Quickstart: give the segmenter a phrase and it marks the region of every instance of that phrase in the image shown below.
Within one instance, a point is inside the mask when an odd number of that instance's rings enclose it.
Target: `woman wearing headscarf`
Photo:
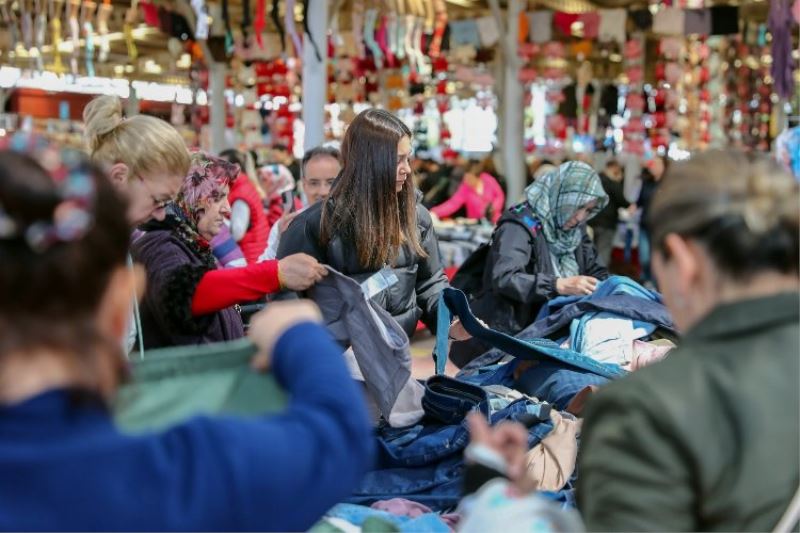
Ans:
[[[472,311],[494,329],[514,335],[532,323],[542,305],[558,295],[588,295],[595,291],[598,281],[608,277],[608,271],[599,261],[593,244],[585,229],[585,223],[597,214],[609,201],[598,174],[587,164],[580,162],[567,162],[537,180],[526,189],[526,201],[510,208],[499,221],[488,252],[481,291],[473,296]],[[480,342],[474,339],[452,345],[450,357],[456,365],[462,366],[485,351]]]
[[[307,289],[327,273],[315,259],[305,255],[288,257],[281,261],[269,261],[239,268],[220,269],[211,249],[210,242],[221,230],[230,211],[228,195],[232,181],[236,179],[240,171],[238,165],[201,153],[196,153],[176,201],[163,221],[154,220],[145,226],[146,234],[134,243],[132,251],[134,258],[145,266],[148,278],[147,289],[141,308],[143,340],[145,348],[201,344],[237,339],[244,335],[242,319],[234,305],[241,302],[252,301],[285,288],[296,290]]]
[[[671,165],[654,196],[648,222],[653,240],[653,270],[666,304],[682,337],[679,346],[666,359],[603,387],[583,411],[576,500],[586,531],[795,531],[799,515],[798,476],[800,469],[800,394],[797,383],[800,347],[800,188],[794,178],[763,155],[714,150]],[[519,488],[527,492],[532,486],[526,478],[527,429],[514,424],[490,426],[474,414],[470,421],[473,442],[500,453]]]

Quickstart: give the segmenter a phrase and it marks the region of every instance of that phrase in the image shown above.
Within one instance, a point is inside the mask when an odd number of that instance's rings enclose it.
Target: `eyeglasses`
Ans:
[[[170,203],[174,201],[174,198],[170,197],[163,199],[159,199],[155,196],[150,188],[147,184],[146,180],[140,176],[136,176],[150,196],[151,200],[155,209],[164,209]]]

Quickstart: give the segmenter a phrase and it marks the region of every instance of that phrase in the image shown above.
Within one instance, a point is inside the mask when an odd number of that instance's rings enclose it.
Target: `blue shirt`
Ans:
[[[197,417],[163,432],[137,436],[123,435],[115,428],[108,411],[97,403],[77,402],[68,390],[52,390],[17,404],[0,408],[0,530],[195,530],[306,530],[331,506],[347,497],[371,464],[374,449],[370,423],[361,393],[347,372],[340,348],[320,326],[302,323],[285,332],[274,349],[273,372],[291,396],[288,409],[281,415],[258,418]]]

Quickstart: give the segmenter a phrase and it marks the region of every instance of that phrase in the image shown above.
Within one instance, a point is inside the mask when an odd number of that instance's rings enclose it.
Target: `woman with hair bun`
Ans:
[[[164,220],[166,205],[176,197],[190,164],[189,153],[181,136],[171,125],[157,118],[144,115],[123,118],[121,101],[115,96],[102,96],[91,101],[84,110],[85,135],[92,159],[104,169],[117,189],[128,198],[127,215],[130,223],[137,225],[154,218]]]

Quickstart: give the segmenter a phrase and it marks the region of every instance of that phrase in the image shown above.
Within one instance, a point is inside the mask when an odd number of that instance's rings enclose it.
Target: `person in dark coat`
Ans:
[[[589,224],[592,228],[594,233],[594,243],[603,264],[608,267],[610,264],[614,241],[619,221],[618,209],[631,207],[631,203],[625,198],[623,190],[623,168],[616,160],[610,160],[606,165],[604,171],[599,174],[603,188],[609,198],[608,205],[593,218]]]
[[[131,252],[135,260],[145,266],[147,273],[147,290],[140,309],[144,347],[150,349],[163,347],[213,343],[241,338],[245,334],[242,319],[235,305],[242,302],[252,301],[285,288],[296,290],[307,289],[328,272],[315,259],[305,256],[288,257],[282,261],[268,261],[238,268],[220,269],[210,247],[210,240],[219,233],[230,210],[228,195],[230,184],[240,173],[238,165],[201,153],[192,155],[192,164],[176,201],[163,221],[154,220],[143,227],[145,234],[134,242]]]
[[[435,332],[439,294],[448,284],[443,268],[430,213],[422,206],[411,175],[411,132],[401,120],[384,110],[372,109],[360,114],[349,127],[342,142],[342,170],[326,201],[316,204],[297,216],[282,236],[278,252],[279,259],[295,253],[305,253],[361,283],[380,272],[393,273],[398,281],[372,298],[390,313],[410,337],[420,319]],[[453,327],[450,333],[458,338],[467,336],[462,327]]]
[[[642,173],[642,184],[639,196],[637,201],[637,205],[641,211],[640,219],[639,248],[639,259],[642,269],[642,274],[641,278],[643,283],[652,283],[653,279],[651,269],[651,243],[647,222],[649,219],[649,214],[650,204],[660,181],[667,167],[667,160],[662,156],[656,156],[648,162]]]
[[[608,277],[608,270],[600,262],[593,244],[585,229],[584,223],[598,213],[609,202],[598,175],[588,164],[580,162],[567,162],[537,180],[526,189],[527,201],[509,209],[501,219],[493,236],[484,271],[483,290],[472,297],[471,307],[475,315],[494,329],[514,335],[533,322],[543,304],[558,295],[587,295],[593,293],[599,281]],[[450,352],[450,359],[461,368],[488,348],[476,339],[454,343]]]

